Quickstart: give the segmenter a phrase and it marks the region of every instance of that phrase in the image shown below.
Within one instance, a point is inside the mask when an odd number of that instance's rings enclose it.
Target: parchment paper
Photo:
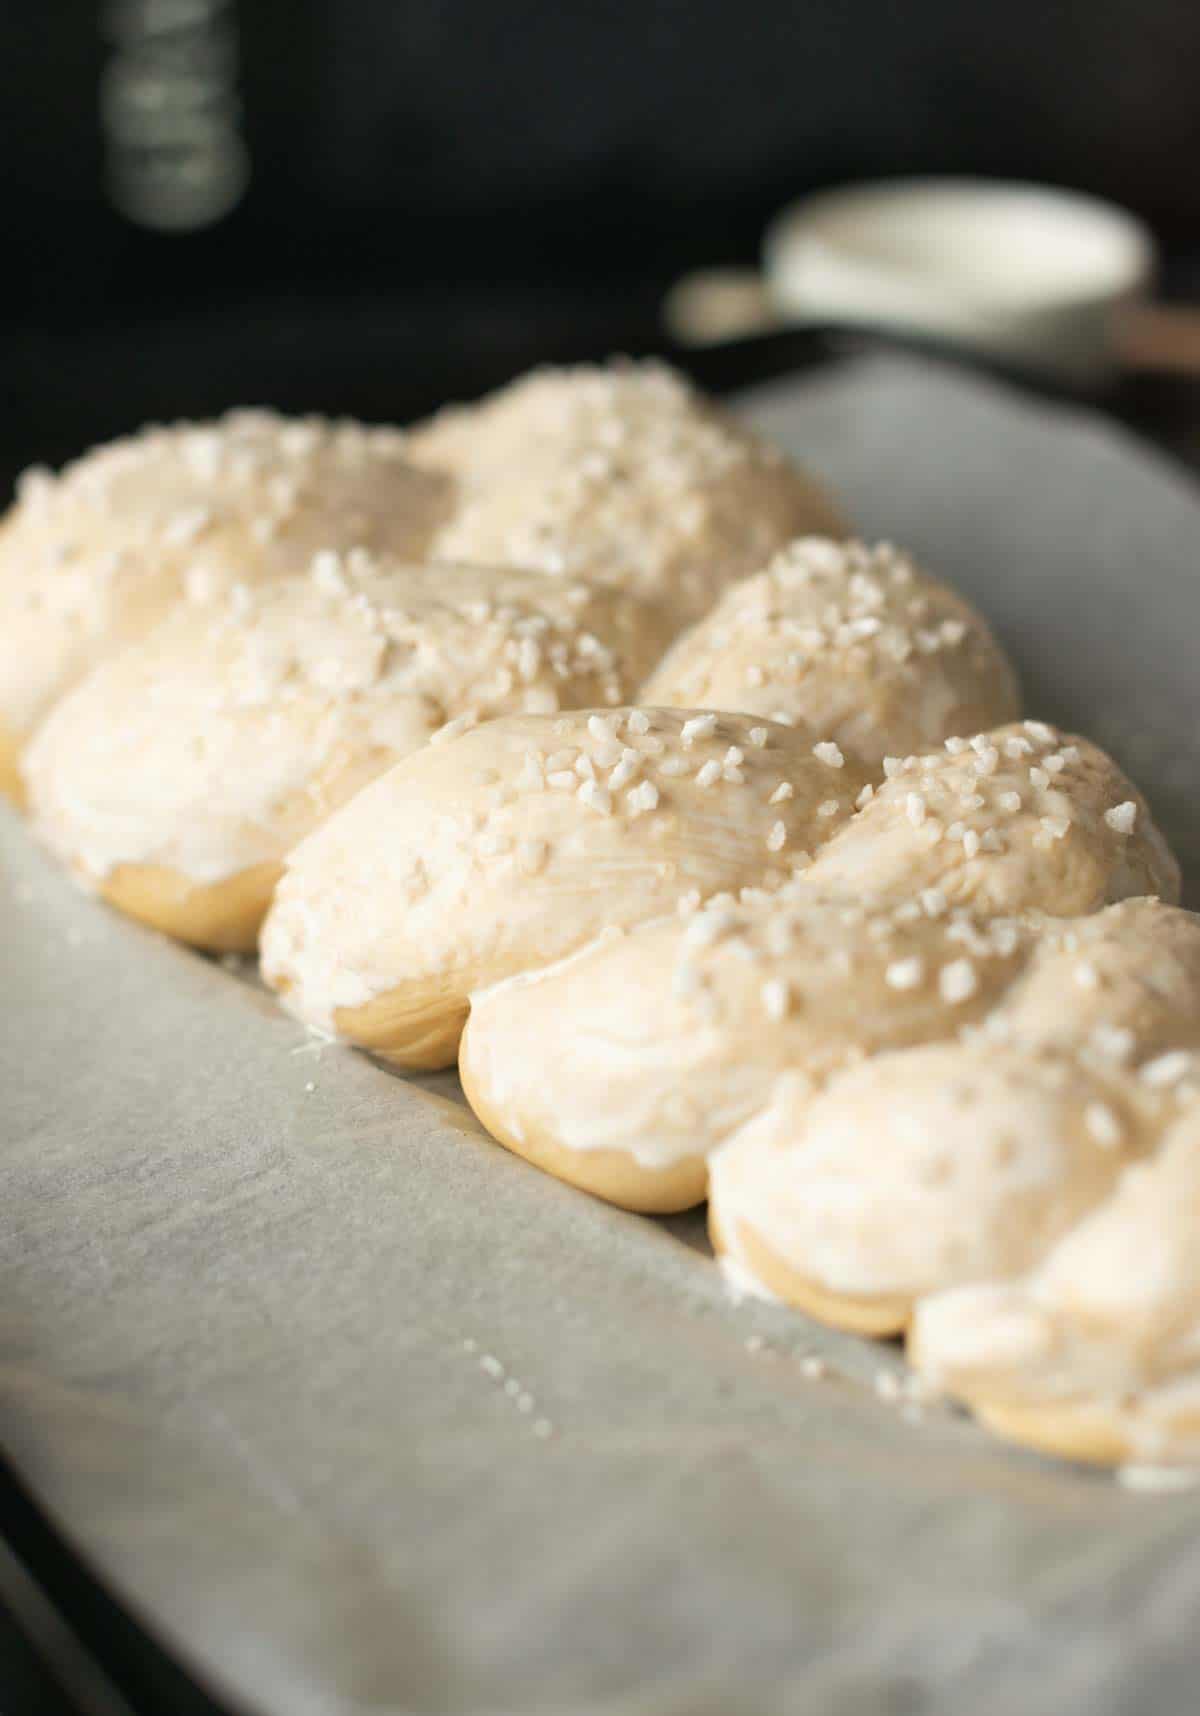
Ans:
[[[910,1421],[872,1386],[895,1350],[826,1333],[775,1307],[730,1302],[693,1217],[663,1224],[622,1214],[561,1186],[482,1138],[448,1078],[406,1083],[351,1052],[317,1045],[250,985],[117,919],[51,872],[12,817],[3,826],[0,1432],[24,1477],[88,1561],[158,1637],[223,1697],[265,1716],[422,1712],[461,1716],[927,1716],[1111,1716],[1192,1710],[1200,1658],[1200,1495],[1128,1494],[1109,1479],[1008,1450],[950,1411]],[[1076,722],[1118,750],[1196,865],[1200,499],[1187,480],[1110,429],[923,365],[877,360],[757,397],[749,410],[837,486],[863,530],[909,544],[989,611],[1021,661],[1035,712]],[[823,1353],[833,1374],[810,1381],[798,1360]]]

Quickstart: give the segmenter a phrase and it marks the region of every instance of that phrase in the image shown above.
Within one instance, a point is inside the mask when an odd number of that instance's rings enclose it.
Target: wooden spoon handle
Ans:
[[[1150,303],[1129,308],[1121,318],[1116,331],[1116,344],[1122,366],[1131,369],[1164,372],[1200,377],[1200,305]]]

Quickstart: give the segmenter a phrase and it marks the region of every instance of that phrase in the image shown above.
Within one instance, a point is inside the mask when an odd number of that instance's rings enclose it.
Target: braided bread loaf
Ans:
[[[262,974],[301,1019],[408,1069],[458,1064],[466,1097],[494,1138],[551,1173],[632,1210],[678,1211],[709,1197],[713,1243],[732,1278],[843,1329],[905,1336],[918,1374],[1018,1441],[1085,1458],[1199,1460],[1200,920],[1177,908],[1179,871],[1140,794],[1102,750],[1020,714],[1017,681],[1000,645],[970,606],[896,549],[813,535],[842,526],[813,482],[657,364],[534,374],[407,433],[239,412],[214,425],[153,430],[26,481],[0,536],[0,615],[11,643],[0,678],[0,768],[7,791],[27,790],[37,832],[81,880],[133,915],[207,949],[262,947]]]

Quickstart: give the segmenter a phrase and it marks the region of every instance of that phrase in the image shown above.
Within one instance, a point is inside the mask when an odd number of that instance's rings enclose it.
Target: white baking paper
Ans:
[[[772,1305],[733,1302],[709,1256],[698,1216],[664,1223],[622,1214],[548,1179],[482,1137],[449,1078],[405,1082],[356,1054],[316,1043],[251,985],[118,919],[55,875],[10,816],[3,826],[0,1434],[27,1482],[96,1573],[203,1683],[258,1716],[786,1716],[1171,1716],[1196,1706],[1200,1495],[1132,1495],[1108,1478],[1009,1450],[951,1411],[906,1412],[877,1393],[877,1374],[900,1368],[896,1349],[829,1334]],[[908,545],[989,612],[1023,668],[1032,712],[1075,724],[1110,745],[1138,777],[1200,878],[1200,498],[1187,478],[1097,419],[1036,406],[945,369],[875,359],[759,395],[746,409],[834,484],[863,531]],[[829,1375],[810,1379],[800,1360],[823,1354]]]

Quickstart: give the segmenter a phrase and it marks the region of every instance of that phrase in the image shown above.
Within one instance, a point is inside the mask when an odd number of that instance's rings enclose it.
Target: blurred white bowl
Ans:
[[[1081,381],[1097,381],[1118,361],[1114,333],[1119,312],[1146,296],[1157,266],[1153,240],[1143,224],[1118,206],[1052,187],[974,179],[923,178],[860,184],[809,196],[781,211],[765,234],[764,261],[768,296],[778,321],[839,323],[901,329],[966,344],[1015,363]]]

